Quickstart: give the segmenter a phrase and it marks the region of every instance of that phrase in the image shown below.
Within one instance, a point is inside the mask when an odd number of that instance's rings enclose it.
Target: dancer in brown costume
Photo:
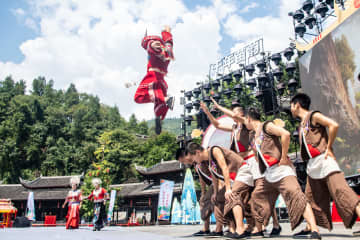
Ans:
[[[303,161],[307,163],[307,173],[308,175],[305,193],[311,204],[315,215],[317,225],[331,230],[333,226],[330,209],[330,199],[332,198],[336,205],[338,212],[342,219],[346,228],[351,228],[355,222],[356,218],[360,215],[360,199],[347,183],[342,172],[337,163],[332,147],[337,134],[338,124],[333,120],[316,111],[309,111],[311,100],[309,96],[300,92],[291,99],[291,110],[293,117],[301,118],[300,133],[301,154]],[[296,234],[296,236],[306,235],[310,234],[308,225],[307,228]],[[360,235],[360,232],[354,232],[354,235]]]
[[[287,155],[290,142],[290,133],[282,127],[277,126],[273,123],[269,121],[265,122],[260,122],[261,114],[254,108],[250,108],[247,112],[246,123],[249,129],[256,132],[252,145],[259,163],[260,171],[265,177],[264,186],[254,191],[253,196],[260,201],[252,201],[252,211],[256,220],[263,223],[266,227],[277,198],[280,193],[284,199],[287,207],[292,230],[296,228],[305,218],[309,224],[311,231],[310,239],[321,239],[315,220],[313,212],[297,180],[296,175],[291,162]]]
[[[213,188],[211,174],[209,168],[208,160],[198,163],[196,163],[190,158],[185,149],[181,148],[176,151],[176,159],[182,163],[188,165],[195,165],[195,168],[198,174],[201,188],[201,195],[199,203],[200,205],[201,218],[204,222],[204,228],[198,232],[193,234],[193,236],[223,236],[223,227],[226,223],[223,216],[224,201],[224,193],[218,195],[218,200],[216,205],[211,200],[213,193]],[[214,213],[216,221],[216,228],[214,232],[210,232],[210,218],[212,213]]]
[[[212,98],[211,99],[215,107],[234,120],[235,124],[221,124],[208,110],[205,104],[201,103],[201,106],[205,114],[207,115],[211,122],[215,127],[224,131],[232,132],[231,139],[231,150],[235,152],[242,157],[247,163],[249,165],[253,180],[255,189],[263,186],[264,176],[260,173],[258,163],[255,158],[254,152],[252,150],[250,144],[250,130],[248,130],[245,124],[245,119],[244,108],[238,102],[234,101],[231,106],[231,110],[221,106]],[[247,222],[251,226],[247,229],[249,230],[255,223],[255,227],[251,235],[253,237],[263,237],[264,235],[262,229],[263,227],[261,223],[257,222],[254,223],[252,216],[247,216]],[[271,237],[280,236],[281,228],[279,224],[278,219],[275,208],[274,208],[272,213],[273,223],[273,228],[270,234]],[[250,201],[257,201],[257,199],[254,199],[251,195]]]
[[[243,238],[250,235],[246,230],[243,221],[243,215],[249,216],[251,215],[249,202],[253,183],[251,174],[249,168],[240,156],[228,149],[216,146],[206,149],[202,148],[199,144],[195,143],[188,144],[187,151],[192,159],[197,162],[208,159],[212,176],[214,187],[214,193],[213,198],[216,198],[219,191],[218,183],[223,181],[225,185],[221,190],[225,189],[225,198],[226,200],[224,210],[224,216],[230,221],[235,218],[236,224],[236,228],[234,232],[230,227],[232,234],[226,237],[233,238]]]

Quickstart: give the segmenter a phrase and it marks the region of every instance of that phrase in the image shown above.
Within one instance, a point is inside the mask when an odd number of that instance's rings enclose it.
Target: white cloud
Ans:
[[[98,1],[79,0],[75,2],[71,0],[28,0],[31,5],[32,13],[25,24],[34,29],[38,29],[39,36],[21,43],[20,49],[25,58],[21,63],[17,64],[10,62],[0,62],[0,79],[10,74],[16,79],[24,79],[30,88],[32,79],[40,75],[55,80],[55,88],[66,88],[73,82],[79,90],[98,95],[103,103],[111,105],[118,105],[121,115],[128,117],[134,112],[139,119],[150,119],[154,116],[152,104],[139,105],[134,102],[133,97],[136,87],[126,89],[123,84],[129,81],[133,82],[141,80],[145,74],[147,61],[146,52],[141,48],[140,43],[146,28],[149,34],[159,34],[163,25],[170,24],[174,37],[174,51],[176,60],[170,64],[168,79],[169,93],[178,97],[175,109],[169,116],[179,116],[183,109],[179,104],[180,90],[195,88],[195,82],[204,79],[208,71],[209,64],[217,58],[221,39],[220,30],[220,21],[234,11],[231,3],[227,1],[215,0],[210,7],[200,7],[191,11],[179,0],[148,0],[134,1],[120,0]]]
[[[259,7],[259,4],[255,2],[253,2],[251,3],[243,8],[244,9],[240,10],[240,13],[244,13],[251,12],[249,11],[255,8]]]
[[[11,12],[17,17],[24,16],[25,15],[25,11],[21,8],[16,8],[18,9],[12,9]]]
[[[286,0],[281,0],[280,3],[279,15],[275,17],[271,16],[267,16],[254,18],[249,21],[238,15],[233,15],[229,17],[224,25],[227,33],[228,34],[241,42],[246,42],[258,37],[264,37],[264,46],[266,51],[280,51],[286,48],[289,44],[289,38],[294,38],[294,32],[292,23],[292,19],[288,16],[288,12],[293,11],[297,9],[301,6],[301,0],[294,0],[290,1]]]

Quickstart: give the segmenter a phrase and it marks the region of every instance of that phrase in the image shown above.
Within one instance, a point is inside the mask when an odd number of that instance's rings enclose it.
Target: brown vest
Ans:
[[[240,143],[244,148],[244,150],[242,150],[239,146],[240,151],[239,152],[244,152],[249,151],[251,147],[250,144],[249,135],[250,131],[248,130],[244,124],[241,124],[239,129],[237,131],[237,124],[234,124],[233,126],[231,138],[231,145],[230,149],[235,152],[238,152],[237,149],[238,148],[234,145]]]
[[[301,125],[301,128],[304,130],[305,134],[305,139],[307,144],[316,149],[320,152],[320,154],[324,153],[326,150],[328,142],[328,135],[325,127],[321,125],[317,125],[317,126],[312,125],[312,117],[314,113],[319,112],[317,111],[313,111],[308,113],[305,119]],[[302,131],[301,130],[299,136],[300,140],[301,152],[301,156],[304,161],[308,161],[313,156],[309,156],[304,144],[302,135]]]
[[[222,152],[224,156],[224,158],[229,170],[230,177],[233,181],[235,179],[238,169],[241,167],[244,162],[243,158],[234,152],[225,148],[216,146],[214,146],[210,148],[209,153],[209,163],[211,167],[211,171],[213,172],[215,176],[223,180],[223,176],[222,171],[213,155],[213,150],[215,147],[221,149]]]
[[[265,121],[261,126],[260,130],[257,131],[255,135],[255,141],[262,138],[260,149],[261,152],[264,157],[267,156],[280,160],[282,155],[282,146],[280,140],[278,136],[271,135],[266,132],[266,125],[271,122],[269,121]],[[266,169],[266,166],[261,158],[259,153],[256,151],[257,152],[256,157],[259,163],[260,171],[262,173],[264,173]]]
[[[209,162],[207,161],[203,162],[199,163],[201,164],[196,164],[195,168],[199,176],[207,185],[211,185],[212,184],[211,173],[209,169]]]

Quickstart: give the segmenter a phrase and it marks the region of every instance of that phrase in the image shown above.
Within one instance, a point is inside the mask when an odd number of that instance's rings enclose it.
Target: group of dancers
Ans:
[[[204,229],[194,234],[196,236],[223,237],[231,239],[255,238],[264,236],[264,229],[268,224],[271,216],[273,220],[273,228],[269,237],[280,236],[281,230],[275,210],[275,205],[277,198],[281,193],[287,208],[292,231],[306,219],[306,228],[294,234],[295,238],[321,239],[318,226],[331,230],[333,226],[330,209],[330,201],[333,200],[346,228],[351,228],[360,214],[360,199],[348,185],[341,170],[338,165],[332,148],[339,126],[336,122],[318,111],[310,111],[311,98],[307,95],[300,92],[291,99],[291,112],[294,118],[302,119],[299,128],[302,160],[307,164],[307,180],[305,194],[298,183],[294,166],[288,156],[288,151],[290,143],[290,134],[284,127],[284,122],[280,119],[262,122],[262,116],[256,108],[250,108],[246,110],[237,102],[233,102],[230,110],[221,106],[213,99],[214,107],[233,119],[235,124],[231,126],[219,122],[209,111],[206,105],[201,102],[201,107],[214,126],[219,129],[231,132],[231,145],[230,150],[220,146],[205,148],[194,142],[187,143],[185,147],[177,150],[176,159],[185,164],[194,165],[199,177],[201,189],[200,207],[201,211],[201,217],[204,222]],[[210,232],[209,219],[213,212],[216,219],[216,227],[214,231]],[[228,232],[223,231],[224,226],[228,226]],[[352,233],[359,236],[360,231]]]
[[[80,178],[76,176],[70,179],[70,183],[72,188],[69,192],[62,207],[65,208],[66,204],[68,204],[68,210],[66,218],[66,229],[75,229],[79,228],[80,220],[80,210],[82,201],[86,199],[94,201],[94,215],[92,223],[93,223],[93,231],[100,231],[104,226],[107,222],[106,208],[106,200],[109,199],[109,195],[105,189],[101,187],[101,179],[97,178],[92,178],[92,184],[94,187],[94,189],[89,196],[83,196],[81,191],[78,187],[80,183]]]

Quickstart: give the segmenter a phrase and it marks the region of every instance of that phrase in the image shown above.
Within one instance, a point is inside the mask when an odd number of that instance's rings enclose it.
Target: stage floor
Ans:
[[[81,240],[117,240],[121,239],[140,240],[147,240],[154,239],[158,240],[173,239],[207,239],[202,237],[192,237],[191,234],[199,230],[201,226],[199,225],[179,225],[175,226],[157,226],[135,227],[107,227],[99,232],[93,232],[91,228],[87,227],[82,227],[76,230],[67,230],[63,227],[40,227],[24,228],[0,229],[0,239],[3,240]],[[360,230],[360,223],[357,223],[352,230],[346,229],[342,224],[335,223],[333,232],[328,232],[327,230],[321,229],[323,239],[335,240],[336,239],[360,239],[352,236],[352,231],[356,231]],[[281,223],[283,230],[280,238],[271,238],[273,239],[292,239],[292,235],[289,223]],[[305,225],[304,224],[295,229],[298,231],[302,229]]]

